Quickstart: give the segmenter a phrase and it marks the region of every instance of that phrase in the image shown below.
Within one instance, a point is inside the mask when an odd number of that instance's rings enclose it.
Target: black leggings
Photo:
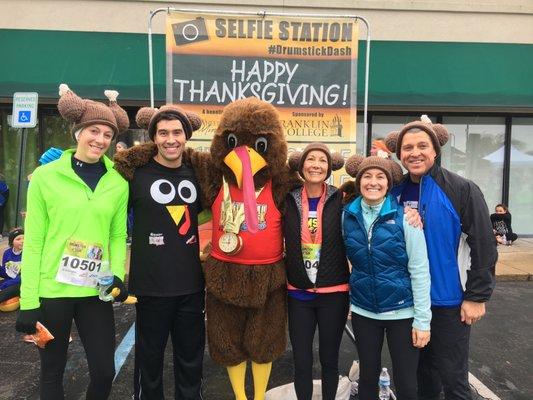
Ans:
[[[386,332],[388,346],[392,361],[394,383],[398,400],[417,400],[417,370],[419,354],[419,350],[412,345],[412,318],[397,320],[378,320],[364,317],[352,312],[352,322],[360,364],[359,400],[375,400],[378,396],[378,384],[381,367],[381,352]]]
[[[20,296],[20,284],[16,284],[8,287],[0,291],[0,302],[2,302],[10,299],[17,296]]]
[[[111,302],[103,302],[97,297],[87,297],[83,298],[49,298],[41,300],[42,323],[55,338],[48,343],[44,349],[39,349],[41,361],[40,392],[41,400],[59,400],[64,399],[64,394],[62,382],[67,359],[67,353],[72,322],[75,321],[80,338],[85,350],[89,369],[90,382],[86,394],[86,400],[105,400],[109,396],[115,372],[114,363],[115,335],[114,315]]]
[[[338,368],[339,349],[348,311],[348,292],[336,292],[338,293],[320,294],[316,299],[308,301],[300,301],[289,296],[288,301],[289,332],[293,353],[295,371],[294,376],[294,384],[298,400],[311,400],[313,388],[312,378],[313,356],[313,341],[317,324],[319,332],[319,356],[321,365],[322,381],[322,399],[327,400],[334,400],[337,390],[339,373]]]

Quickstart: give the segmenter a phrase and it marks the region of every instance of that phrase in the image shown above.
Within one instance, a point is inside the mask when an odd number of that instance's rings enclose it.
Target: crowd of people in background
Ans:
[[[496,243],[510,246],[517,238],[511,227],[511,215],[505,205],[499,203],[491,216],[480,190],[474,183],[441,167],[437,161],[449,135],[447,129],[424,116],[373,142],[370,157],[353,156],[345,160],[322,143],[314,142],[291,156],[302,181],[287,193],[282,221],[287,281],[288,331],[293,353],[295,393],[299,400],[311,400],[313,393],[313,338],[318,328],[323,400],[335,400],[339,376],[338,364],[341,339],[347,318],[351,319],[360,363],[359,399],[376,400],[381,366],[381,350],[386,336],[391,359],[398,400],[433,400],[443,391],[446,400],[469,400],[468,367],[470,327],[482,318],[494,287],[494,274],[497,257]],[[39,351],[41,363],[40,399],[64,399],[62,378],[66,363],[71,324],[74,320],[87,356],[90,378],[86,399],[105,399],[109,396],[114,375],[115,324],[112,303],[101,299],[117,290],[112,299],[123,302],[129,292],[124,283],[127,236],[133,240],[128,290],[137,295],[134,393],[136,399],[163,399],[163,355],[169,335],[173,343],[176,398],[201,399],[202,367],[205,342],[204,310],[205,292],[198,246],[175,236],[176,225],[162,216],[168,208],[151,181],[155,179],[177,189],[186,180],[189,193],[200,193],[193,169],[182,162],[182,154],[193,129],[186,112],[171,107],[152,116],[146,129],[158,149],[146,164],[133,169],[128,183],[114,168],[106,154],[116,136],[130,126],[128,116],[116,101],[117,93],[107,93],[109,104],[81,99],[67,87],[62,85],[58,107],[62,116],[73,124],[71,133],[77,147],[70,150],[49,149],[41,158],[29,184],[25,227],[9,230],[9,248],[4,252],[0,269],[0,303],[21,296],[16,330],[35,335],[38,321],[52,331],[54,339]],[[203,208],[199,197],[187,206],[188,229],[198,238],[197,216]],[[332,172],[343,167],[355,180],[339,189],[327,183]],[[0,234],[10,191],[4,177],[0,174]],[[84,274],[78,265],[106,270],[112,279],[102,294],[99,274]],[[115,152],[129,151],[124,142],[116,142]],[[394,153],[407,172],[404,176],[400,164],[392,160]],[[159,247],[165,241],[173,246]]]

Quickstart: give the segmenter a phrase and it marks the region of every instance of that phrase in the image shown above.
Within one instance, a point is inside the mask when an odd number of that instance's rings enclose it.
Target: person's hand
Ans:
[[[36,331],[36,324],[39,319],[41,319],[41,312],[39,307],[35,309],[27,310],[20,310],[18,316],[15,327],[18,332],[29,334],[34,334]]]
[[[122,280],[116,276],[114,276],[113,282],[105,292],[106,294],[110,294],[111,293],[114,298],[114,301],[120,302],[124,302],[127,299],[128,295],[128,291],[125,286]]]
[[[471,325],[476,322],[480,320],[485,314],[485,303],[469,301],[468,300],[464,300],[461,305],[461,322]]]
[[[424,331],[413,328],[412,331],[412,336],[413,346],[418,348],[422,348],[426,346],[429,343],[430,339],[430,331]]]
[[[408,224],[414,227],[418,228],[423,229],[423,223],[420,215],[417,210],[407,206],[404,209],[404,214],[406,215]]]

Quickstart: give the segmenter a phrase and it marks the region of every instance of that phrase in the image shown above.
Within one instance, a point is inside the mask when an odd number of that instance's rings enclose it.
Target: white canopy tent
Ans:
[[[523,152],[519,150],[511,144],[511,164],[533,164],[533,156]],[[491,153],[482,158],[494,164],[503,164],[504,160],[504,148],[503,146],[492,153]]]

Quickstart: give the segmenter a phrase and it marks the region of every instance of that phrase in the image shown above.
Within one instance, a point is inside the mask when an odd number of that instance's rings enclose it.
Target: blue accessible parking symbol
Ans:
[[[31,111],[19,111],[18,116],[18,122],[21,123],[29,122],[31,119]]]

